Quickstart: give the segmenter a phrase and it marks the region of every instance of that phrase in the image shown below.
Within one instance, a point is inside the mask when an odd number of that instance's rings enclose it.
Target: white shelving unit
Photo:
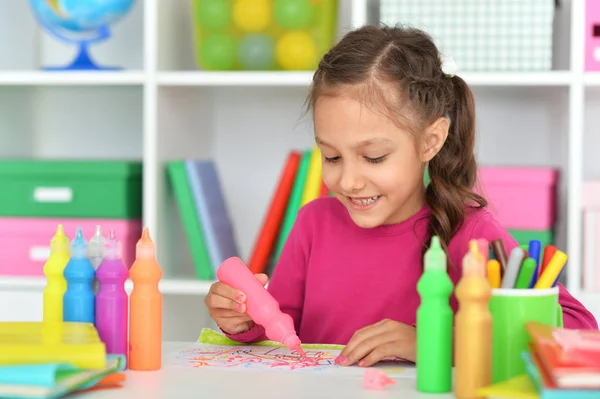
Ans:
[[[150,228],[166,276],[160,286],[165,296],[165,339],[195,339],[201,327],[212,325],[205,313],[202,297],[211,285],[195,279],[177,213],[167,188],[164,167],[168,160],[191,157],[216,159],[242,256],[248,257],[288,149],[312,146],[311,122],[300,117],[313,73],[307,72],[204,72],[197,69],[195,61],[190,0],[138,0],[132,13],[112,28],[113,39],[92,48],[92,54],[100,64],[125,66],[124,72],[40,72],[40,65],[68,63],[75,49],[57,41],[39,29],[26,2],[0,3],[0,37],[12,37],[0,43],[0,63],[0,156],[28,156],[40,158],[138,158],[144,162],[144,224]],[[600,176],[600,165],[595,157],[600,140],[593,127],[600,126],[598,107],[600,103],[600,73],[583,73],[584,0],[565,1],[556,18],[555,70],[537,73],[460,73],[474,89],[478,108],[479,164],[550,165],[562,168],[557,241],[570,255],[567,288],[600,317],[600,295],[581,291],[581,180]],[[41,295],[44,279],[0,277],[0,319],[36,319],[41,317]],[[339,17],[339,34],[368,21],[370,0],[342,1]]]

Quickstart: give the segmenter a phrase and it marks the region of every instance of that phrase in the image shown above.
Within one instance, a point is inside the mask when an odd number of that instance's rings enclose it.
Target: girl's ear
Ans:
[[[426,130],[422,138],[421,159],[424,163],[428,162],[435,157],[436,154],[440,151],[446,140],[449,132],[450,123],[446,117],[440,117],[430,125]]]

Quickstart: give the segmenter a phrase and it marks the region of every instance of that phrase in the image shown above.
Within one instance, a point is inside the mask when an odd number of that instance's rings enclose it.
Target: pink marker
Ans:
[[[104,257],[96,272],[96,278],[99,284],[99,291],[96,297],[95,307],[96,317],[95,323],[100,337],[106,347],[107,354],[121,354],[127,356],[128,352],[128,297],[123,285],[128,276],[128,269],[121,259],[121,244],[115,237],[114,230],[111,230],[105,244],[105,250]]]
[[[217,270],[216,275],[219,280],[224,283],[243,292],[246,297],[246,306],[247,312],[254,322],[264,327],[266,336],[270,339],[279,342],[283,344],[291,350],[297,350],[303,357],[307,357],[300,346],[301,342],[295,331],[293,320],[288,314],[281,312],[278,302],[273,297],[262,285],[239,257],[230,257],[223,262]]]

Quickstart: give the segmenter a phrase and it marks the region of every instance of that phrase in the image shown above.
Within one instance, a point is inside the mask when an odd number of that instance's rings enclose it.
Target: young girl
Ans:
[[[342,365],[368,366],[390,355],[415,361],[415,331],[416,313],[420,299],[415,287],[421,274],[423,256],[432,235],[438,235],[447,250],[450,276],[456,285],[461,276],[461,264],[471,239],[503,240],[509,253],[518,244],[486,209],[486,200],[472,191],[476,180],[475,139],[475,111],[472,93],[462,78],[445,73],[438,51],[429,36],[418,30],[398,27],[390,28],[368,26],[349,33],[323,57],[315,74],[308,104],[313,113],[316,141],[321,151],[323,180],[335,197],[319,198],[300,209],[267,289],[280,304],[281,310],[292,316],[300,339],[305,343],[333,343],[347,345],[337,360]],[[211,287],[205,301],[211,316],[229,337],[240,342],[252,342],[265,339],[264,330],[245,314],[244,293],[218,282]],[[596,319],[559,284],[565,328],[597,328]],[[431,181],[426,189],[422,178],[427,164]],[[256,278],[265,285],[268,277],[259,274]],[[457,302],[453,296],[450,303],[456,312]]]

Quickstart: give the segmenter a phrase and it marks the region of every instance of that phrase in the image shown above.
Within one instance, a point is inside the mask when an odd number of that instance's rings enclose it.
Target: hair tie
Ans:
[[[441,65],[442,73],[443,71],[445,77],[450,78],[454,77],[457,74],[458,70],[458,66],[456,62],[452,57],[447,55],[441,54]]]

